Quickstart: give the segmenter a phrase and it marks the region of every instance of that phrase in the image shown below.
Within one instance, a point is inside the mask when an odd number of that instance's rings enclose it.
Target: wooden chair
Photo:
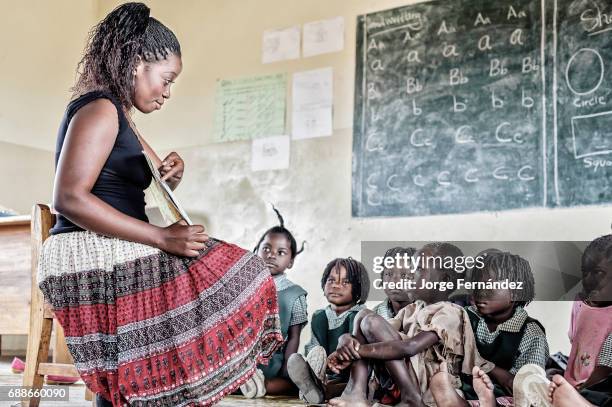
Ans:
[[[33,208],[31,219],[31,229],[32,257],[30,318],[25,370],[23,378],[23,385],[35,389],[43,388],[44,375],[79,376],[67,348],[62,328],[58,323],[54,324],[54,315],[49,304],[45,303],[42,293],[38,287],[37,280],[38,259],[43,243],[49,237],[49,232],[55,221],[55,217],[48,206],[43,204],[36,204]],[[48,363],[48,358],[53,326],[55,324],[55,345],[53,355],[53,363]],[[22,406],[37,407],[40,401],[39,397],[38,398],[22,399]],[[85,400],[93,400],[93,395],[87,388],[85,396]],[[95,400],[92,404],[95,406]]]

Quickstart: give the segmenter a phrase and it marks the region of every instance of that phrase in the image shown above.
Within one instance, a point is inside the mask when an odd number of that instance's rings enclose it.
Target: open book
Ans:
[[[145,158],[153,176],[153,181],[150,187],[150,191],[159,209],[164,220],[170,224],[183,220],[189,225],[193,225],[193,224],[187,214],[181,206],[168,185],[161,179],[159,171],[154,165],[151,159],[144,150],[142,152]]]

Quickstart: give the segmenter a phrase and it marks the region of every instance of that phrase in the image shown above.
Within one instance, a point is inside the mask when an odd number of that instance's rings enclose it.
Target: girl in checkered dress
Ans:
[[[282,335],[284,339],[284,343],[272,357],[267,365],[260,365],[251,378],[240,388],[244,396],[248,398],[262,397],[267,394],[274,395],[298,395],[298,390],[289,377],[287,369],[287,362],[290,356],[296,353],[299,347],[301,331],[308,321],[306,297],[307,293],[303,288],[288,279],[285,272],[292,267],[296,256],[303,251],[303,245],[298,251],[296,241],[293,235],[284,225],[284,219],[278,210],[273,207],[280,224],[269,229],[263,234],[254,250],[264,261],[273,278],[277,293]]]
[[[365,308],[365,304],[369,293],[369,280],[366,269],[362,263],[349,257],[335,259],[328,263],[321,279],[321,287],[326,298],[329,303],[324,309],[320,309],[314,312],[311,323],[311,340],[305,347],[305,357],[297,353],[290,356],[288,363],[288,370],[290,377],[300,390],[301,399],[312,404],[317,404],[341,394],[348,381],[348,370],[338,375],[327,369],[326,357],[335,351],[341,336],[352,332],[355,318],[359,311]]]
[[[507,279],[511,282],[523,282],[522,290],[497,289],[493,290],[477,290],[473,292],[474,304],[466,308],[475,337],[478,350],[483,357],[496,365],[489,374],[494,385],[494,393],[496,397],[511,396],[512,392],[514,377],[521,367],[527,364],[533,364],[544,368],[549,355],[548,345],[544,328],[540,322],[530,317],[524,308],[535,298],[534,278],[528,261],[521,257],[507,252],[486,254],[483,267],[472,269],[472,281],[503,281]],[[465,376],[463,390],[468,399],[475,399],[476,395],[472,389],[470,377]]]

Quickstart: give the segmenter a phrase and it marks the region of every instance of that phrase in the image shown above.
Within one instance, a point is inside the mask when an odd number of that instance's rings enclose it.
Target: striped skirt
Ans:
[[[39,263],[38,282],[46,300],[51,304],[58,320],[64,329],[67,345],[82,379],[91,390],[112,401],[114,406],[210,406],[235,390],[252,375],[258,363],[266,363],[282,341],[275,286],[267,268],[257,256],[234,245],[211,238],[196,259],[178,257],[148,246],[83,231],[51,236],[44,244]]]

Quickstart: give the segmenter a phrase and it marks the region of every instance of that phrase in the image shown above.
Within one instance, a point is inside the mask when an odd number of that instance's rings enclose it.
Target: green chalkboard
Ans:
[[[551,164],[549,201],[564,206],[608,203],[612,201],[612,189],[609,182],[612,177],[612,3],[608,0],[581,0],[552,2],[552,16],[549,20],[550,44],[551,85],[554,90],[551,100],[551,148],[549,152]]]
[[[575,96],[570,88],[575,83],[586,106],[595,92],[608,97],[612,83],[606,71],[598,90],[589,92],[599,81],[599,71],[592,66],[597,54],[610,61],[610,30],[594,35],[584,34],[584,20],[579,22],[581,9],[598,1],[481,0],[440,1],[436,0],[359,16],[357,24],[352,206],[353,216],[407,216],[501,210],[543,206],[592,204],[607,202],[610,194],[605,187],[612,169],[603,165],[587,168],[583,157],[576,157],[576,150],[597,148],[597,157],[611,159],[611,126],[593,124],[594,113],[600,122],[612,122],[612,114],[604,114],[610,107],[575,107],[571,101]],[[569,85],[560,84],[569,65]],[[582,48],[593,48],[598,52],[583,51],[573,57]],[[601,0],[600,10],[612,9]]]

